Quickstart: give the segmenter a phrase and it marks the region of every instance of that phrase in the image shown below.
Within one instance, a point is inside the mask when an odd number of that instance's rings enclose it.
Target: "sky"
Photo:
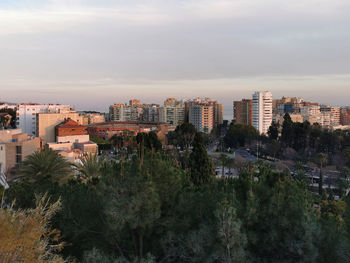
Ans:
[[[332,105],[350,105],[350,0],[298,0],[292,1],[268,0],[82,0],[0,0],[0,101],[21,102],[45,102],[70,104],[80,110],[94,110],[107,111],[109,104],[125,102],[132,98],[138,98],[147,103],[162,103],[166,97],[182,98],[211,97],[223,103],[227,112],[232,112],[232,101],[250,97],[253,92],[259,90],[271,90],[275,99],[284,96],[295,96]]]

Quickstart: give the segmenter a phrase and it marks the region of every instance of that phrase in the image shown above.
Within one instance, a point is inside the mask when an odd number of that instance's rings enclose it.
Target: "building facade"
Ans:
[[[165,135],[170,131],[174,131],[176,127],[166,123],[142,122],[108,122],[104,123],[94,124],[88,126],[88,135],[98,137],[104,139],[110,139],[113,135],[122,133],[126,131],[132,132],[135,136],[138,133],[143,132],[147,133],[152,131],[156,132],[159,131],[163,131]]]
[[[70,119],[78,123],[78,124],[82,124],[84,120],[83,116],[76,112],[63,112],[59,113],[41,113],[37,114],[37,136],[43,139],[45,143],[51,142],[55,142],[56,140],[56,135],[55,130],[56,126],[68,119]]]
[[[34,136],[38,136],[37,131],[37,114],[42,113],[61,113],[70,112],[72,108],[68,105],[52,104],[20,104],[17,109],[16,118],[16,122],[17,128],[20,128],[23,132]]]
[[[160,105],[152,104],[141,104],[139,100],[130,100],[128,104],[122,104],[118,103],[110,106],[109,111],[109,121],[119,121],[123,122],[128,121],[157,121],[158,117],[157,108]]]
[[[350,125],[350,107],[344,107],[342,108],[341,109],[341,125]]]
[[[177,126],[178,125],[185,122],[185,105],[183,101],[179,101],[174,98],[168,98],[168,99],[164,101],[164,105],[163,107],[159,107],[158,110],[159,121],[162,122]]]
[[[216,107],[214,103],[208,101],[194,100],[196,101],[191,101],[189,104],[189,123],[190,123],[200,132],[210,133],[211,131],[215,126],[215,107]]]
[[[253,127],[255,127],[260,133],[265,134],[266,134],[272,122],[272,96],[271,92],[267,91],[263,91],[265,92],[255,92],[253,95]]]
[[[26,157],[42,148],[42,139],[29,135],[25,133],[22,133],[21,129],[17,129],[13,130],[0,130],[0,168],[5,174],[9,173],[11,169],[19,167],[20,163],[26,159]]]
[[[253,104],[252,100],[246,99],[244,99],[240,101],[234,101],[233,104],[233,115],[234,123],[236,124],[251,125],[252,127],[253,123]]]

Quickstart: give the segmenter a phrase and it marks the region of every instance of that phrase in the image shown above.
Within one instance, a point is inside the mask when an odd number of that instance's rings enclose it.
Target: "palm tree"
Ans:
[[[82,179],[87,180],[98,178],[101,176],[101,172],[103,168],[105,161],[104,157],[98,157],[97,154],[88,154],[90,155],[86,155],[80,159],[80,163],[74,164],[75,169],[78,173],[78,174]]]
[[[322,171],[323,167],[328,161],[327,155],[323,153],[319,153],[316,158],[317,162],[319,165],[320,170],[319,187],[319,195],[322,196],[323,188],[323,175]]]
[[[54,180],[58,180],[62,179],[71,174],[72,170],[71,165],[67,160],[56,152],[49,148],[44,148],[44,150],[36,152],[28,156],[24,162],[20,166],[19,173],[19,177],[23,177],[28,178],[35,181],[40,181],[45,178],[50,177],[54,179]]]

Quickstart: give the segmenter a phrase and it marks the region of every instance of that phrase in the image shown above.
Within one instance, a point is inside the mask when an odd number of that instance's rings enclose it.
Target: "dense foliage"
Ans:
[[[239,147],[243,147],[250,144],[252,141],[257,139],[259,134],[257,130],[253,127],[248,125],[236,124],[237,125],[232,124],[229,128],[227,133],[224,139],[225,144],[229,147],[234,148]]]
[[[5,193],[5,204],[12,207],[0,210],[0,241],[19,236],[21,240],[27,240],[35,229],[30,223],[41,229],[39,241],[41,252],[27,255],[36,259],[42,254],[48,252],[48,258],[60,261],[64,258],[78,262],[136,262],[262,262],[350,262],[350,199],[347,195],[347,181],[339,182],[344,184],[340,200],[334,201],[331,195],[324,196],[320,185],[320,198],[310,193],[302,172],[291,175],[288,171],[278,172],[269,163],[257,162],[239,163],[239,159],[233,160],[222,153],[217,161],[224,167],[234,166],[239,173],[239,178],[215,178],[213,163],[207,152],[201,134],[192,132],[191,126],[181,126],[173,135],[178,149],[163,150],[155,134],[140,133],[133,139],[126,133],[111,138],[112,144],[116,149],[128,149],[119,156],[111,158],[91,155],[85,156],[79,164],[71,165],[56,153],[47,149],[29,156],[22,165],[17,179]],[[317,126],[289,123],[287,115],[285,124],[280,130],[277,124],[272,125],[265,143],[276,153],[286,147],[293,147],[297,144],[321,146],[321,137],[330,131],[317,131]],[[252,127],[231,125],[225,138],[227,144],[242,146],[257,138],[257,133]],[[47,220],[37,221],[26,220],[34,215],[43,216],[48,210],[41,210],[35,198],[47,194],[53,207],[57,207],[59,201],[61,209],[46,215]],[[323,168],[330,160],[329,155],[322,151],[312,156],[320,168],[322,178]],[[18,247],[10,246],[2,248],[0,244],[0,258],[5,255],[2,249],[6,249],[6,255],[17,253]],[[304,128],[310,129],[306,141],[302,138]],[[350,171],[343,168],[344,179],[350,177]],[[319,134],[317,140],[309,141],[312,133]],[[333,132],[339,136],[347,136],[346,133]],[[54,229],[53,236],[47,234],[49,230]],[[286,141],[286,135],[296,140]],[[186,136],[183,141],[179,134]],[[42,214],[34,214],[39,209]],[[350,155],[346,150],[343,156]],[[61,251],[63,241],[65,245]]]
[[[216,179],[212,175],[212,165],[199,136],[195,136],[193,144],[193,151],[190,157],[190,169],[184,169],[175,156],[145,147],[143,156],[138,152],[129,159],[117,161],[90,157],[77,168],[72,168],[76,175],[67,181],[57,182],[55,173],[15,182],[6,193],[6,203],[16,202],[13,209],[29,209],[35,206],[35,195],[47,192],[53,202],[60,199],[62,204],[61,210],[53,216],[50,226],[61,232],[61,239],[66,245],[59,256],[66,258],[75,259],[79,262],[336,262],[349,262],[350,200],[346,197],[339,201],[325,200],[317,204],[303,180],[291,177],[289,173],[275,171],[268,164],[260,163],[255,164],[249,163],[241,169],[239,179]]]

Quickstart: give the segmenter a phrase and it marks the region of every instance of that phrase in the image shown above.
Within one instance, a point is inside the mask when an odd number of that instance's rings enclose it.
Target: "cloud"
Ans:
[[[334,85],[342,92],[349,92],[346,85],[348,78],[334,80],[328,76],[347,76],[350,72],[350,34],[348,27],[350,20],[348,13],[350,2],[346,0],[315,0],[301,1],[255,0],[119,0],[53,0],[49,1],[19,0],[0,3],[0,89],[26,90],[27,97],[33,91],[51,89],[57,95],[68,100],[70,91],[76,90],[76,94],[86,87],[86,101],[92,102],[96,89],[114,93],[115,89],[120,96],[126,97],[132,94],[159,97],[175,89],[177,94],[209,93],[226,98],[224,94],[238,92],[245,88],[254,89],[268,89],[270,85],[277,93],[292,89],[293,84],[298,93],[307,95],[315,91],[316,87],[330,87]],[[325,81],[311,82],[304,76],[312,76]],[[285,81],[266,81],[266,77],[281,79]],[[325,95],[329,93],[326,88],[321,88]],[[212,93],[209,88],[215,87]]]

